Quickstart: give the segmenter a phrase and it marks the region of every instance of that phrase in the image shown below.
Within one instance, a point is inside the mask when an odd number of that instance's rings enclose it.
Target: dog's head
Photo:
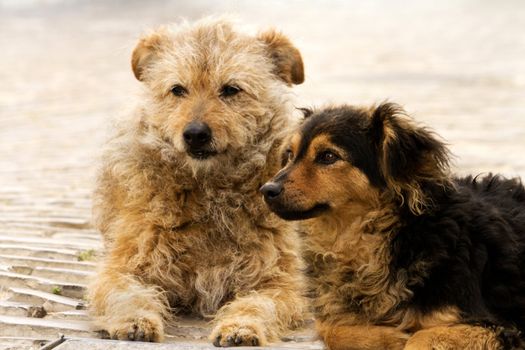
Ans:
[[[386,200],[407,208],[414,214],[421,214],[429,204],[431,200],[425,190],[430,185],[446,186],[448,179],[448,152],[444,144],[426,129],[415,125],[398,105],[387,103],[371,109],[348,107],[330,108],[316,112],[306,119],[299,131],[291,137],[283,153],[283,169],[270,181],[260,188],[270,208],[282,218],[292,220],[316,217],[327,211],[345,210],[348,206],[362,208],[368,210],[382,204]]]
[[[300,53],[284,35],[272,30],[252,36],[237,32],[229,22],[221,19],[205,19],[191,25],[185,24],[161,28],[141,38],[132,55],[132,68],[136,78],[144,83],[147,101],[144,105],[146,123],[152,126],[162,134],[163,139],[170,141],[178,152],[194,165],[212,162],[217,166],[225,161],[229,153],[238,155],[241,149],[249,144],[255,144],[261,135],[268,132],[272,118],[277,114],[288,115],[284,111],[288,86],[302,83],[304,79],[303,65]]]

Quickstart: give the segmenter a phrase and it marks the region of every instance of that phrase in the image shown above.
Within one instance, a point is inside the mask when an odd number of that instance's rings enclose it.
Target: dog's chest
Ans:
[[[307,238],[305,259],[309,268],[310,285],[316,311],[321,318],[330,317],[337,313],[346,314],[350,313],[363,320],[386,320],[397,307],[400,301],[408,297],[410,293],[406,289],[403,281],[396,281],[390,270],[390,239],[388,235],[376,234],[366,234],[359,230],[360,226],[356,224],[354,228],[350,226],[343,230],[328,230],[326,226],[322,227],[313,227],[314,231]],[[314,233],[323,231],[323,235]]]
[[[212,314],[225,303],[229,301],[240,292],[254,289],[260,281],[263,275],[275,261],[278,254],[277,250],[273,243],[270,230],[261,230],[252,221],[244,217],[247,213],[238,213],[238,220],[232,220],[227,232],[212,223],[199,223],[190,225],[171,233],[164,241],[164,245],[156,247],[158,251],[163,253],[162,265],[150,271],[157,274],[155,283],[159,284],[162,288],[170,293],[173,306],[201,314]]]
[[[261,216],[268,215],[269,211],[266,207],[255,186],[250,186],[253,188],[205,188],[199,187],[184,191],[182,194],[173,195],[180,199],[173,202],[173,215],[179,218],[175,223],[175,229],[184,226],[198,225],[205,226],[205,231],[215,231],[225,233],[232,232],[239,229],[243,229],[246,224],[259,220]]]

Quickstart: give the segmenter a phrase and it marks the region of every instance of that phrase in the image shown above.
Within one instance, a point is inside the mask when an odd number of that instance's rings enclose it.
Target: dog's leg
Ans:
[[[216,326],[209,337],[215,346],[223,347],[228,346],[251,346],[266,345],[268,341],[275,341],[285,331],[302,323],[305,305],[305,300],[297,290],[289,288],[296,282],[291,279],[289,284],[281,284],[281,288],[271,289],[260,289],[247,295],[239,297],[219,310],[215,320]]]
[[[454,350],[458,349],[469,350],[495,350],[503,348],[494,332],[486,328],[468,325],[457,325],[455,326],[440,326],[421,330],[415,333],[409,340],[405,348],[407,350]]]
[[[164,296],[155,288],[145,286],[132,277],[111,269],[106,265],[104,270],[100,272],[91,288],[90,303],[91,312],[95,317],[95,324],[109,333],[110,338],[123,340],[150,341],[158,342],[163,340],[163,321],[167,311],[167,303]]]
[[[399,350],[403,349],[407,340],[409,335],[392,327],[368,325],[338,325],[334,326],[328,324],[318,323],[317,326],[319,333],[323,339],[328,349],[333,350]]]

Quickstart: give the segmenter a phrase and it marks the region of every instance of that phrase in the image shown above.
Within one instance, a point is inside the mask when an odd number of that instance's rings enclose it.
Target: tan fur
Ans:
[[[318,324],[317,327],[327,346],[331,350],[384,350],[388,349],[395,350],[400,350],[404,349],[405,343],[408,339],[408,335],[391,327],[368,325],[328,325]]]
[[[450,306],[430,313],[425,314],[415,310],[407,309],[404,313],[401,321],[397,328],[410,331],[413,331],[421,329],[430,328],[438,326],[453,325],[458,323],[460,319],[460,311],[455,307]]]
[[[274,179],[282,179],[283,191],[279,198],[285,207],[299,212],[308,210],[319,203],[327,203],[330,209],[319,216],[301,222],[301,230],[304,237],[304,256],[308,266],[309,285],[319,332],[330,350],[403,349],[408,338],[408,349],[463,349],[464,344],[489,344],[487,349],[498,349],[494,333],[482,328],[459,325],[461,312],[455,307],[445,307],[425,314],[402,305],[413,296],[408,286],[415,285],[428,269],[429,265],[423,262],[410,266],[411,271],[401,270],[392,278],[390,268],[390,248],[395,232],[400,228],[396,211],[398,204],[397,195],[410,193],[406,188],[395,194],[380,191],[370,184],[365,174],[348,161],[337,161],[328,165],[319,165],[315,160],[317,155],[329,150],[343,159],[348,159],[343,150],[331,142],[328,134],[317,134],[310,140],[305,154],[297,161],[293,162],[301,141],[301,133],[293,134],[283,148],[290,159],[285,167]],[[428,204],[415,189],[408,197],[410,209],[416,212]],[[387,142],[382,147],[388,147],[388,142],[397,136],[387,125],[385,133]],[[421,169],[420,176],[442,176],[439,171],[433,175],[431,170]],[[461,330],[466,330],[465,338],[460,339]],[[478,349],[477,345],[469,345],[468,349]]]
[[[170,322],[172,314],[187,313],[214,318],[216,325],[210,338],[219,345],[254,345],[274,341],[287,330],[301,323],[304,309],[298,239],[291,225],[270,214],[257,190],[278,168],[277,150],[291,123],[292,107],[287,84],[302,81],[302,62],[298,52],[283,35],[273,31],[254,37],[237,32],[226,20],[206,19],[192,25],[184,24],[162,28],[141,39],[132,55],[132,67],[135,75],[145,86],[140,105],[132,118],[119,125],[105,152],[94,198],[94,220],[104,237],[107,251],[96,278],[90,289],[91,309],[98,325],[116,339],[162,340],[164,323]],[[205,160],[195,160],[185,153],[182,131],[188,123],[196,120],[207,123],[213,131],[213,146],[219,154]],[[237,95],[226,98],[219,95],[224,84],[234,84],[243,90]],[[170,91],[178,83],[188,90],[186,96],[175,96]]]
[[[352,197],[352,201],[350,205],[357,207],[370,201],[376,201],[379,195],[377,191],[366,191],[369,187],[368,181],[364,175],[355,168],[349,168],[340,164],[335,165],[328,171],[315,165],[314,162],[315,155],[318,151],[329,147],[341,153],[345,152],[329,142],[327,135],[318,135],[311,143],[304,161],[301,164],[294,172],[289,174],[287,186],[289,195],[286,197],[288,202],[298,209],[304,210],[309,209],[316,203],[321,201],[328,202],[334,206],[340,207],[347,204],[347,198]],[[292,155],[297,155],[300,137],[296,135],[291,138],[291,144],[288,148]],[[318,188],[323,188],[323,191],[319,191]],[[344,189],[343,194],[340,188]]]
[[[299,52],[291,43],[287,38],[280,33],[273,31],[269,31],[260,34],[259,38],[266,42],[276,65],[276,73],[289,84],[300,84],[304,82],[304,72],[303,63]]]
[[[414,334],[407,343],[405,349],[408,350],[493,350],[498,350],[502,348],[501,344],[496,338],[495,333],[485,328],[466,325],[456,325],[458,326],[447,327],[441,326],[422,330]]]

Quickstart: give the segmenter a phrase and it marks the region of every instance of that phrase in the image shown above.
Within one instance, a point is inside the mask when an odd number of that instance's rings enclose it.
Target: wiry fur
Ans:
[[[304,304],[302,293],[301,261],[298,251],[298,239],[290,224],[279,219],[268,210],[257,190],[278,168],[278,156],[276,151],[291,123],[290,84],[303,82],[301,55],[282,34],[271,30],[255,37],[239,33],[226,20],[206,19],[192,25],[186,24],[161,28],[143,37],[133,52],[132,65],[135,76],[145,85],[141,101],[134,115],[119,126],[116,134],[108,143],[94,196],[94,222],[103,234],[107,251],[95,281],[90,289],[91,308],[98,325],[116,339],[161,341],[165,322],[174,314],[191,314],[215,318],[216,326],[210,337],[216,346],[262,344],[272,341],[302,321]],[[211,146],[218,154],[206,159],[193,159],[186,151],[182,136],[185,125],[195,120],[207,123],[213,132]],[[226,97],[220,93],[225,84],[232,84],[242,89],[237,95]],[[187,92],[184,96],[176,96],[169,91],[177,84],[184,86]]]
[[[310,219],[302,223],[308,272],[319,332],[330,349],[524,349],[520,334],[525,328],[525,236],[525,191],[520,180],[489,175],[484,178],[458,178],[449,174],[447,147],[432,132],[415,124],[397,105],[387,103],[374,108],[337,107],[314,112],[285,146],[285,167],[263,188],[268,204],[280,216],[287,219]]]

